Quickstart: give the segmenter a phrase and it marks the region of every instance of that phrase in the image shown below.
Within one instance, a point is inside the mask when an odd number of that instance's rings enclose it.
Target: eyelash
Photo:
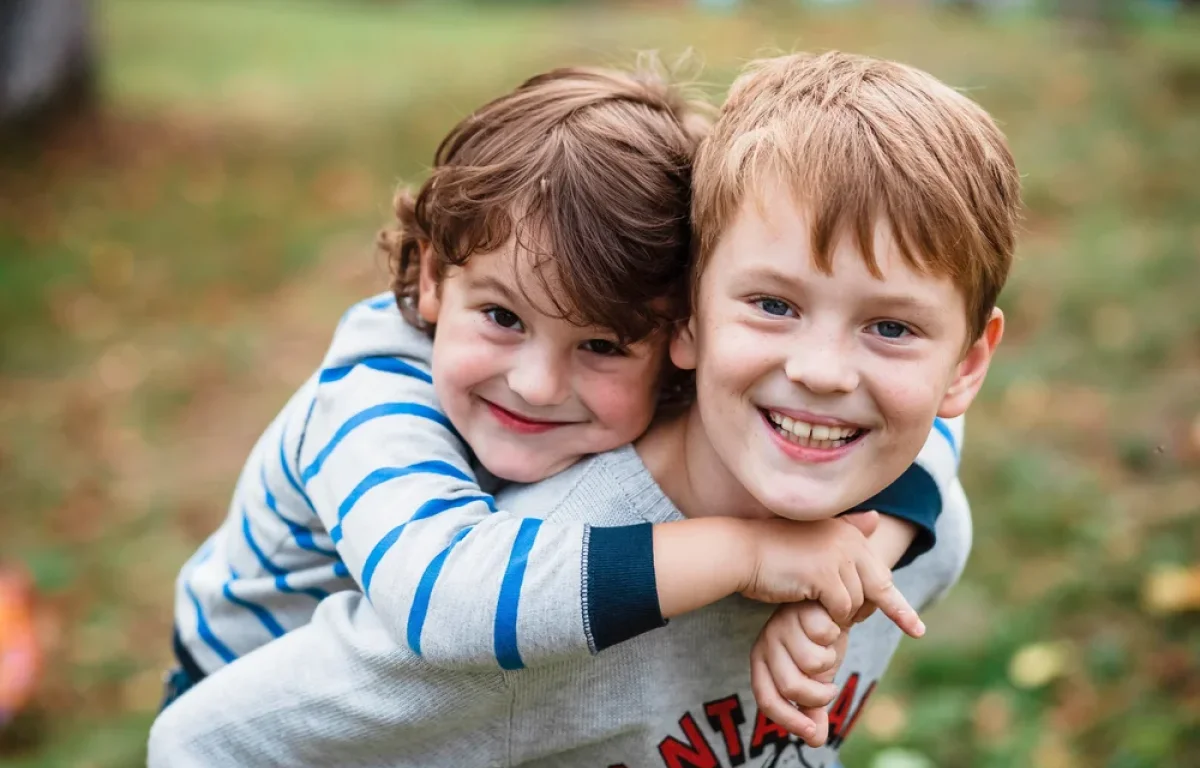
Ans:
[[[908,325],[902,322],[893,320],[879,320],[871,323],[869,327],[877,329],[880,326],[886,324],[896,326],[902,331],[902,335],[898,336],[886,336],[881,333],[875,334],[888,341],[899,341],[916,335],[913,329]]]
[[[583,343],[581,347],[584,351],[597,356],[604,357],[628,357],[628,350],[615,342],[605,339],[592,339]],[[592,349],[588,349],[587,346],[595,343],[598,343],[610,345],[610,350],[606,352],[598,352]]]
[[[881,338],[891,341],[897,341],[908,337],[917,335],[913,328],[905,323],[893,320],[879,320],[871,323],[868,327],[877,329],[879,325],[888,324],[896,326],[903,332],[898,336],[887,336],[881,333],[877,333]],[[763,304],[770,302],[780,305],[790,312],[795,313],[794,309],[784,300],[769,296],[753,298],[751,302],[762,312],[772,317],[788,317],[788,314],[777,314],[766,310]]]
[[[524,330],[523,324],[517,314],[503,307],[493,305],[482,309],[482,313],[491,324],[502,330],[519,332]],[[627,349],[616,342],[606,339],[590,339],[581,345],[582,350],[600,357],[627,357],[629,353]],[[515,321],[514,325],[504,325],[495,318],[497,313],[504,313],[511,316]],[[588,349],[589,345],[597,343],[611,345],[610,350],[605,352],[600,352],[593,349]]]
[[[489,306],[482,309],[482,313],[490,323],[503,330],[508,331],[518,331],[523,330],[523,324],[518,316],[510,310],[499,306]],[[514,325],[505,325],[499,322],[495,316],[498,313],[504,313],[512,317],[516,321]]]
[[[794,312],[793,308],[785,301],[771,296],[763,296],[752,299],[752,303],[763,313],[772,317],[786,317],[789,315],[783,314],[776,314],[768,311],[762,306],[767,302],[773,302],[783,306],[790,312]]]

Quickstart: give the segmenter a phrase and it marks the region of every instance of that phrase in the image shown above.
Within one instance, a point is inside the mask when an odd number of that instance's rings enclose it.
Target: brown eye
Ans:
[[[626,351],[614,342],[603,339],[593,339],[583,343],[582,347],[585,351],[602,356],[624,356]]]
[[[491,322],[502,328],[509,329],[519,329],[521,322],[518,316],[509,310],[499,307],[491,307],[484,310],[484,313]]]

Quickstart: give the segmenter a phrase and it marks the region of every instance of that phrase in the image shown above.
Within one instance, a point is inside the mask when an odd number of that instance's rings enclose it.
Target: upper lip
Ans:
[[[860,424],[833,417],[820,415],[805,411],[768,406],[763,406],[763,410],[780,414],[794,420],[814,425],[848,428],[863,430],[868,428]]]

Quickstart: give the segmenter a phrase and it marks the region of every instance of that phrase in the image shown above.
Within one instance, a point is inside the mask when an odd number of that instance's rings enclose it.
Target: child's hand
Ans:
[[[832,683],[844,657],[849,633],[839,627],[819,603],[808,601],[780,606],[764,627],[751,650],[751,685],[760,711],[813,748],[824,745],[828,734],[828,713],[826,708],[837,693]]]
[[[788,603],[815,600],[821,603],[838,626],[850,626],[868,604],[874,604],[906,633],[914,637],[923,636],[925,628],[917,614],[893,583],[890,571],[868,547],[867,539],[878,523],[878,513],[867,512],[824,521],[798,522],[779,519],[754,521],[754,561],[751,579],[739,591],[746,597],[768,603]]]

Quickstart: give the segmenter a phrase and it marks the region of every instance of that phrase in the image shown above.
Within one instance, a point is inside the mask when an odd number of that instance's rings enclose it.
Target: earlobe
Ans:
[[[420,262],[417,304],[418,313],[423,321],[435,326],[440,308],[440,286],[437,276],[435,257],[431,245],[427,240],[420,244]]]
[[[680,323],[673,329],[669,347],[670,358],[675,367],[682,370],[694,370],[697,366],[695,319],[693,315],[685,322]]]
[[[982,334],[970,347],[959,363],[955,378],[948,389],[937,414],[944,418],[952,418],[964,414],[979,392],[986,375],[993,355],[1002,338],[1004,329],[1004,317],[1000,308],[994,308]]]

